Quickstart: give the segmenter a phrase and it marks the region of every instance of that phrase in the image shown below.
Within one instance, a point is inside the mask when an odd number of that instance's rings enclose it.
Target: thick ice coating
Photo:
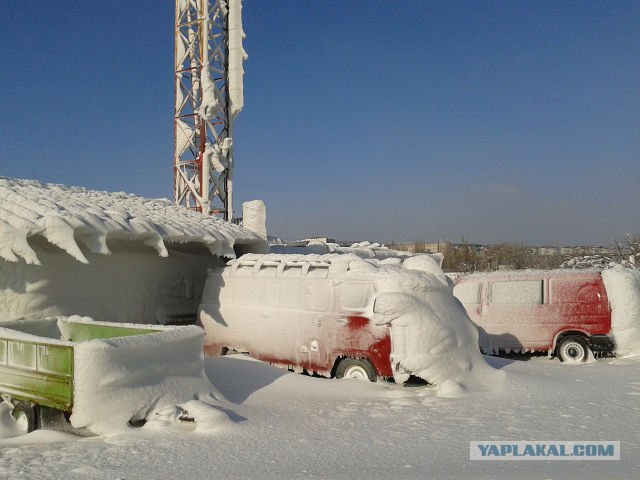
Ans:
[[[97,322],[88,317],[73,316],[67,317],[61,316],[37,320],[6,322],[0,329],[0,336],[6,339],[71,348],[73,353],[72,410],[70,421],[73,427],[86,428],[95,434],[104,434],[127,430],[130,420],[140,420],[150,418],[152,413],[165,408],[171,408],[207,395],[216,391],[205,376],[202,351],[204,332],[196,326],[168,326]],[[83,340],[83,323],[89,328],[116,328],[143,330],[141,334]]]
[[[616,355],[620,357],[640,355],[640,270],[620,267],[602,271],[602,275],[611,307],[611,330],[614,338]]]
[[[40,236],[67,253],[80,262],[89,263],[83,250],[99,254],[110,254],[109,241],[114,240],[135,242],[155,249],[159,256],[168,256],[167,245],[176,246],[192,243],[204,245],[214,255],[235,258],[234,247],[239,245],[253,251],[266,251],[266,242],[262,237],[246,229],[210,216],[204,216],[174,205],[168,199],[149,199],[121,192],[104,192],[75,187],[0,177],[0,259],[16,263],[20,258],[29,264],[39,264],[38,256],[29,243],[31,237]]]
[[[413,374],[437,385],[442,396],[456,396],[464,391],[487,387],[500,380],[501,374],[486,364],[478,348],[478,333],[462,306],[453,296],[451,284],[440,268],[441,257],[424,255],[404,259],[390,258],[384,260],[364,259],[352,254],[302,255],[248,254],[230,262],[225,268],[210,271],[200,310],[200,320],[207,333],[206,350],[214,355],[224,347],[247,351],[257,358],[301,371],[306,369],[328,377],[347,350],[347,356],[370,359],[380,376],[392,376],[400,383]],[[380,326],[390,325],[390,342],[388,330]]]

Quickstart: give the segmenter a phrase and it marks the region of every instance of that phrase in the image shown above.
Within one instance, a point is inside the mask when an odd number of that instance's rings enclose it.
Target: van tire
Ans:
[[[30,433],[40,428],[40,413],[38,405],[30,402],[19,401],[14,406],[11,413],[12,416],[17,422],[20,417],[25,416],[27,423],[27,433]]]
[[[372,382],[377,382],[377,375],[375,369],[369,361],[365,359],[343,358],[338,365],[336,369],[335,378],[339,379],[342,378],[352,378],[362,380],[367,379]]]
[[[556,351],[558,356],[562,362],[571,363],[583,363],[588,357],[589,353],[589,349],[584,339],[578,336],[572,335],[561,339],[558,343]]]

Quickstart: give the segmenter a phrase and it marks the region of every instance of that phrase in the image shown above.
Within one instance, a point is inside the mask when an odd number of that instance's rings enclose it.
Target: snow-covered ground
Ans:
[[[22,479],[45,478],[85,479],[96,478],[128,479],[293,478],[474,478],[515,478],[612,479],[637,478],[640,462],[640,359],[609,359],[571,367],[545,357],[518,357],[513,359],[484,357],[494,366],[506,372],[505,381],[494,390],[456,399],[438,398],[430,386],[403,387],[387,383],[373,384],[355,380],[330,380],[289,373],[241,356],[206,359],[207,376],[222,394],[213,402],[219,415],[210,415],[204,428],[158,419],[138,429],[107,437],[82,438],[51,431],[40,431],[16,437],[4,408],[0,414],[0,478]],[[592,440],[621,441],[621,461],[469,461],[469,442],[476,440]]]

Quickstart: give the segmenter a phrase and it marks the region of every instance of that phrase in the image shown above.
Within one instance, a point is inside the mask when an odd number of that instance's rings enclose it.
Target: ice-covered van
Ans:
[[[436,384],[451,378],[483,361],[477,347],[477,331],[453,296],[452,289],[440,267],[441,257],[423,255],[406,259],[366,260],[349,254],[305,255],[248,254],[228,263],[225,268],[210,269],[199,312],[199,321],[206,333],[205,350],[206,355],[219,355],[231,350],[247,353],[254,358],[291,370],[328,377],[355,377],[375,381],[379,377],[405,382],[411,374]]]
[[[602,272],[593,270],[550,270],[546,271],[512,271],[470,274],[457,279],[453,293],[464,305],[471,320],[480,328],[480,349],[485,353],[493,354],[514,352],[519,353],[542,351],[557,355],[562,361],[581,362],[587,358],[590,349],[596,357],[610,355],[614,349],[612,330],[612,313]]]

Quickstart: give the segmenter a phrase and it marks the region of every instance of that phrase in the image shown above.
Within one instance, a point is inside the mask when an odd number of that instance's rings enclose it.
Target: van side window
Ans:
[[[341,308],[349,310],[361,309],[367,306],[368,303],[375,293],[375,290],[372,284],[368,283],[345,282],[344,286],[340,290],[340,304]]]
[[[253,265],[239,265],[235,271],[233,276],[240,276],[244,277],[253,275],[252,274],[254,269]]]
[[[332,290],[330,285],[326,282],[312,280],[305,283],[304,291],[305,297],[305,304],[308,309],[315,311],[326,311],[331,305],[331,296]]]
[[[521,305],[534,305],[543,303],[543,284],[542,280],[516,280],[514,281],[499,281],[491,283],[490,303],[508,305],[508,304]]]
[[[261,292],[260,283],[248,279],[246,282],[237,282],[233,284],[232,293],[233,302],[237,305],[254,305],[252,306],[260,305],[261,301]]]
[[[295,282],[288,282],[285,284],[280,284],[278,299],[277,305],[284,307],[302,309],[304,300],[302,295],[303,291],[302,284]]]
[[[311,266],[308,270],[307,276],[310,278],[327,278],[328,274],[329,268],[324,266],[319,267],[315,267]]]
[[[455,285],[454,290],[454,295],[459,299],[461,303],[466,304],[479,304],[480,302],[481,284],[477,282],[464,282],[459,284]]]
[[[260,278],[261,277],[275,278],[277,271],[277,266],[262,266],[259,270],[257,274]]]
[[[550,301],[557,304],[566,303],[586,303],[597,302],[603,297],[605,293],[601,283],[596,280],[572,279],[557,279],[555,278],[550,280]]]
[[[301,266],[285,266],[281,274],[282,277],[286,277],[291,278],[293,277],[298,278],[301,276],[302,268]]]

